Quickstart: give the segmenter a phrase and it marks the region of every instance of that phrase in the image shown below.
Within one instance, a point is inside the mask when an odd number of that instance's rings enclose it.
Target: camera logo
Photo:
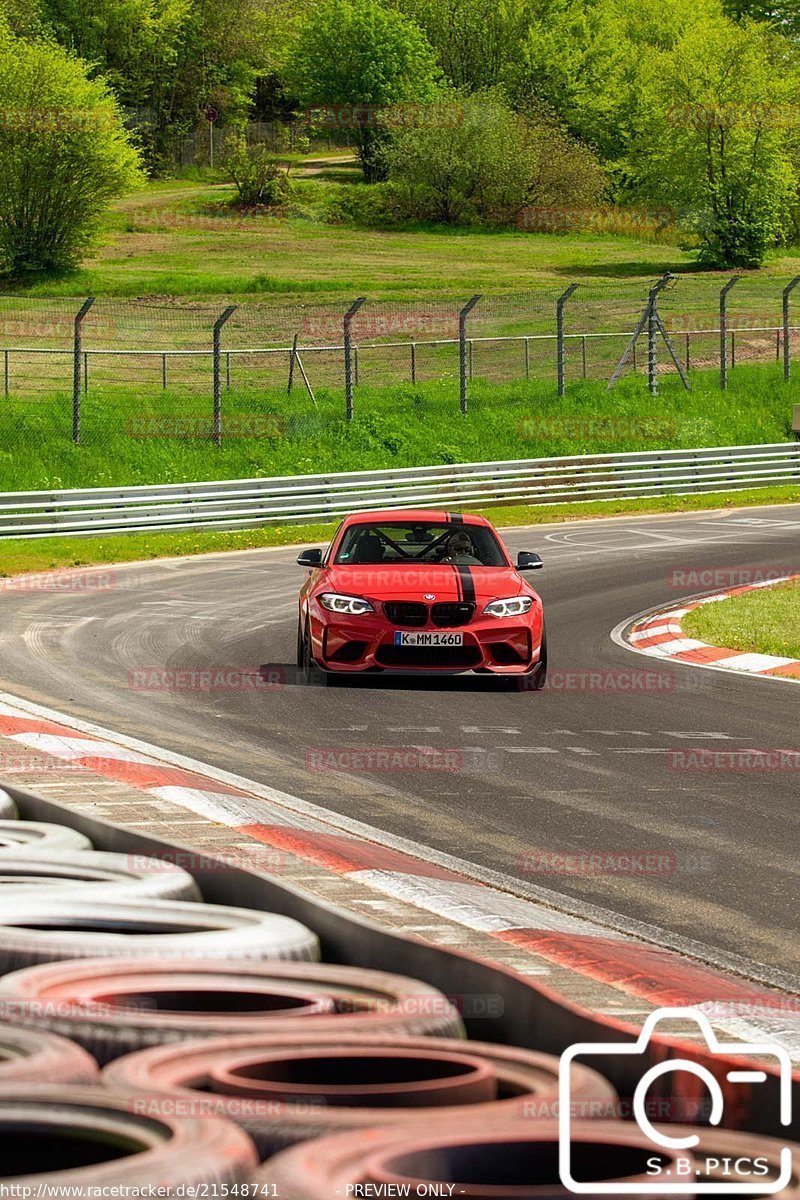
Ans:
[[[649,1068],[638,1081],[633,1098],[633,1114],[640,1131],[653,1143],[653,1155],[647,1159],[647,1173],[653,1181],[619,1182],[578,1181],[574,1178],[570,1120],[571,1108],[570,1083],[572,1060],[602,1056],[643,1055],[660,1020],[687,1019],[697,1023],[712,1054],[776,1059],[779,1066],[779,1115],[782,1126],[789,1126],[791,1118],[791,1059],[786,1049],[767,1043],[719,1043],[706,1015],[694,1008],[660,1008],[648,1016],[636,1043],[580,1043],[569,1047],[561,1057],[559,1079],[559,1171],[562,1184],[571,1193],[598,1195],[654,1194],[699,1196],[709,1194],[767,1196],[785,1189],[792,1180],[792,1150],[786,1146],[781,1150],[779,1179],[765,1179],[764,1161],[757,1158],[717,1159],[703,1153],[691,1154],[701,1140],[695,1133],[676,1137],[663,1128],[656,1128],[647,1112],[647,1094],[654,1082],[669,1072],[686,1071],[703,1081],[710,1095],[709,1124],[719,1126],[723,1115],[723,1093],[718,1081],[707,1067],[683,1058],[669,1059]],[[754,1063],[754,1069],[730,1069],[726,1075],[728,1083],[754,1084],[767,1082],[767,1073]]]

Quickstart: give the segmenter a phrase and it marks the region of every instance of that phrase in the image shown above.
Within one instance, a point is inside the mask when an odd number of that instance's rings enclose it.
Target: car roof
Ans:
[[[378,524],[389,522],[405,522],[411,524],[443,524],[452,523],[456,525],[463,523],[493,528],[491,522],[482,516],[445,510],[402,509],[357,512],[346,517],[343,523],[344,526],[367,523]]]

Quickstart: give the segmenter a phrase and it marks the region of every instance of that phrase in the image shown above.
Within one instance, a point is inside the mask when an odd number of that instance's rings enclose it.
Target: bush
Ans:
[[[555,127],[514,113],[497,93],[487,92],[466,96],[444,92],[439,105],[431,110],[450,115],[450,119],[394,132],[387,154],[391,181],[405,193],[408,215],[450,224],[478,220],[499,224],[514,223],[525,205],[586,204],[601,198],[606,186],[602,168],[588,147],[575,143]]]
[[[744,188],[732,188],[712,210],[695,221],[694,228],[701,241],[697,252],[698,260],[705,266],[718,269],[727,268],[755,268],[760,266],[769,247],[781,238],[782,224],[769,197],[749,194]]]
[[[282,205],[290,195],[289,171],[280,167],[264,144],[248,145],[245,136],[241,134],[232,140],[227,160],[227,169],[236,187],[240,205],[246,207],[264,206],[269,207]]]
[[[102,79],[88,79],[88,67],[54,44],[39,42],[29,43],[12,35],[0,18],[0,227],[0,273],[16,277],[28,272],[55,271],[74,266],[95,234],[99,219],[111,199],[136,186],[141,180],[140,159],[125,130],[117,104]]]

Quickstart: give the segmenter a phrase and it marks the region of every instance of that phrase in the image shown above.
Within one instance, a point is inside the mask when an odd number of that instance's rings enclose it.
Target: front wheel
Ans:
[[[523,675],[513,677],[512,688],[520,692],[545,689],[547,678],[547,665],[548,657],[546,632],[543,628],[539,661],[531,671]]]
[[[320,669],[313,658],[310,627],[309,619],[307,617],[304,626],[298,621],[297,653],[298,681],[305,686],[327,686],[327,673]]]

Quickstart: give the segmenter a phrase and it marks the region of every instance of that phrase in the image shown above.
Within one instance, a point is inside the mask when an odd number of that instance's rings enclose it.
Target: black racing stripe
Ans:
[[[465,565],[458,565],[457,569],[460,579],[462,598],[464,602],[474,604],[476,597],[474,581],[472,576],[470,567]]]
[[[446,513],[446,519],[449,523],[458,524],[464,524],[464,518],[462,514],[458,513]]]

